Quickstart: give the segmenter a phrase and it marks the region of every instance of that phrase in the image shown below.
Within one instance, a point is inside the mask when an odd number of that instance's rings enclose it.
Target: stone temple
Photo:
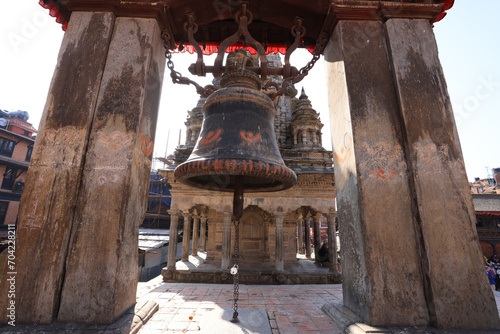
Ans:
[[[304,265],[309,257],[318,258],[315,253],[328,240],[325,232],[322,238],[315,236],[335,225],[335,185],[332,152],[323,147],[321,132],[323,125],[304,90],[297,99],[297,91],[291,84],[286,94],[275,100],[276,110],[274,125],[278,145],[285,164],[298,175],[298,183],[287,191],[264,193],[250,193],[245,195],[244,210],[239,236],[239,261],[241,282],[266,284],[279,283],[331,283],[340,279],[336,272],[336,261],[331,261],[332,270],[328,276],[328,268],[301,265],[296,254],[305,254]],[[173,174],[175,167],[187,160],[193,149],[201,129],[203,119],[202,108],[206,99],[201,97],[195,108],[188,112],[185,145],[180,145],[176,150],[173,164],[163,172],[172,186],[171,221],[174,226],[181,215],[184,219],[182,262],[189,261],[189,235],[192,234],[191,255],[198,256],[198,250],[206,251],[206,258],[201,266],[194,268],[190,265],[175,269],[175,258],[169,258],[168,266],[162,272],[165,281],[212,282],[226,282],[229,278],[226,270],[233,264],[235,235],[234,226],[231,222],[233,194],[196,189],[176,181]],[[282,66],[279,55],[271,54],[267,56],[269,66]],[[284,247],[277,247],[278,240],[282,240]],[[313,233],[305,226],[314,226]],[[171,243],[171,248],[176,248],[175,243]]]

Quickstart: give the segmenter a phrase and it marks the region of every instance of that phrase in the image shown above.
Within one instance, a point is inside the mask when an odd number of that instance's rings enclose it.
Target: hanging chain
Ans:
[[[291,34],[295,37],[295,41],[292,46],[288,49],[285,58],[285,65],[282,76],[287,76],[282,82],[281,87],[277,83],[270,81],[265,85],[264,90],[274,86],[278,91],[266,94],[272,99],[285,93],[287,88],[287,83],[291,81],[292,84],[298,83],[308,74],[322,54],[328,41],[328,34],[323,31],[317,41],[316,46],[313,52],[313,58],[303,67],[297,72],[296,68],[293,76],[289,62],[290,54],[299,46],[300,42],[305,34],[305,27],[302,26],[302,19],[296,18],[295,23],[291,29]],[[175,71],[171,53],[169,47],[170,36],[166,28],[161,34],[166,52],[167,63],[173,83],[189,85],[191,84],[195,86],[198,94],[204,97],[207,97],[218,89],[213,85],[208,85],[203,87],[194,81],[186,77],[182,76],[179,72]],[[188,15],[188,20],[184,25],[184,29],[188,34],[190,42],[196,50],[198,54],[198,58],[196,64],[196,73],[203,76],[207,70],[202,60],[202,52],[198,44],[194,39],[193,35],[198,30],[198,26],[194,21],[194,16],[192,13]],[[250,17],[244,26],[246,33],[245,38],[253,39],[248,32],[246,25],[250,24],[252,20],[251,12],[243,5],[243,17],[247,12]],[[234,35],[225,39],[221,44],[228,43],[233,44],[232,39],[239,37]],[[218,62],[221,55],[219,54],[216,59],[216,63],[212,71],[216,72],[220,70]],[[261,69],[261,75],[265,78],[266,69],[264,64]],[[241,20],[239,16],[240,11],[237,12],[235,19],[237,23]]]
[[[239,258],[239,220],[235,220],[235,246],[234,263],[233,268],[231,273],[233,274],[234,278],[233,283],[234,281],[233,304],[233,308],[234,312],[233,315],[233,319],[237,319],[238,315],[238,310],[239,288],[239,272],[238,268]]]
[[[182,76],[179,72],[175,71],[174,66],[172,59],[172,55],[169,49],[169,42],[170,36],[167,31],[168,30],[163,30],[161,35],[163,40],[163,44],[165,48],[165,56],[167,59],[167,66],[171,72],[170,75],[174,84],[183,84],[187,85],[191,84],[195,86],[197,93],[204,97],[207,97],[214,92],[217,88],[212,85],[208,85],[203,87],[194,81],[186,77]]]

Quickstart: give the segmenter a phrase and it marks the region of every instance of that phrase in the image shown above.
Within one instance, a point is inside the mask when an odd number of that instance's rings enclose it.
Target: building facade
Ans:
[[[20,112],[8,113],[2,111],[2,118],[0,118],[0,225],[16,224],[20,200],[35,140],[36,129],[28,121],[28,116],[26,112]]]

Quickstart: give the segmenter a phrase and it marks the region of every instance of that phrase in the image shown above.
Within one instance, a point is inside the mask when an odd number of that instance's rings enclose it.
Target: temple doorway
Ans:
[[[269,223],[265,221],[265,217],[259,213],[254,211],[244,213],[241,222],[241,227],[239,236],[240,258],[240,266],[246,269],[250,269],[258,263],[261,264],[257,267],[262,268],[262,264],[270,263],[269,249],[268,245]]]

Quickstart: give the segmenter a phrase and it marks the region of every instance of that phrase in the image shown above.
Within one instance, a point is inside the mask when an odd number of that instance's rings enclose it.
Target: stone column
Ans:
[[[197,256],[198,255],[199,239],[199,230],[200,220],[200,216],[194,216],[193,219],[193,237],[192,250],[192,254],[193,256]]]
[[[23,291],[15,296],[16,323],[49,323],[57,319],[58,301],[62,287],[69,239],[72,231],[72,211],[78,200],[78,189],[84,165],[88,139],[107,55],[115,19],[114,15],[109,13],[99,13],[79,12],[74,14],[63,39],[56,68],[51,83],[28,173],[20,204],[18,226],[16,238],[16,291]],[[0,301],[0,323],[5,323],[7,319],[8,298],[2,297]],[[9,286],[5,278],[1,283],[0,296],[8,296]],[[68,77],[79,78],[68,83]],[[78,61],[79,66],[73,66]]]
[[[50,323],[55,321],[82,323],[110,323],[134,304],[138,274],[137,259],[138,225],[144,216],[160,92],[165,60],[159,27],[154,19],[116,18],[113,13],[74,12],[63,40],[48,96],[19,211],[16,290],[16,323]],[[1,298],[0,322],[4,322],[7,298]],[[4,295],[6,285],[2,282],[1,295]]]
[[[337,252],[336,231],[335,220],[337,216],[337,213],[329,213],[328,216],[328,245],[330,265],[330,269],[329,271],[334,273],[338,273],[337,256]]]
[[[313,217],[314,225],[314,245],[315,263],[319,263],[319,252],[321,245],[321,221],[322,215],[319,213]]]
[[[303,222],[302,215],[299,215],[299,217],[297,220],[297,252],[300,254],[304,254],[304,234],[302,230],[303,228]]]
[[[427,326],[429,321],[418,248],[411,189],[409,184],[403,136],[396,92],[387,45],[384,23],[375,21],[346,21],[340,20],[335,28],[325,51],[331,120],[332,141],[334,150],[335,181],[342,242],[343,301],[345,306],[356,313],[366,322],[374,326]],[[399,32],[403,37],[407,33]]]
[[[276,271],[283,271],[284,269],[284,248],[283,235],[284,231],[283,226],[283,220],[285,216],[285,215],[281,213],[277,213],[275,214],[276,224],[276,240],[275,263],[275,267]]]
[[[206,235],[207,219],[206,217],[202,215],[201,220],[201,233],[200,231],[201,236],[200,247],[201,251],[206,251]]]
[[[304,220],[305,230],[305,253],[307,258],[311,258],[311,244],[310,225],[311,217],[310,213],[309,213]]]
[[[225,270],[229,268],[230,264],[231,242],[231,228],[232,212],[223,212],[223,219],[222,252],[221,269]]]
[[[171,271],[176,269],[177,254],[178,242],[178,226],[179,216],[181,213],[181,211],[170,210],[167,212],[171,215],[170,224],[169,237],[167,270]]]
[[[74,227],[69,243],[68,255],[58,317],[58,322],[84,322],[105,323],[113,321],[136,302],[135,291],[137,287],[138,228],[146,210],[153,146],[161,87],[158,80],[162,78],[165,60],[160,28],[155,19],[130,18],[120,17],[116,19],[104,70],[88,143],[84,169],[73,219]]]
[[[438,55],[438,50],[432,28],[428,20],[391,19],[387,21],[386,28],[398,99],[403,121],[410,184],[413,189],[417,232],[422,269],[424,274],[428,307],[432,323],[441,328],[451,328],[472,329],[500,327],[498,313],[493,296],[484,277],[484,271],[475,223],[475,214],[451,104]]]
[[[184,218],[184,229],[183,233],[182,250],[182,254],[181,261],[188,262],[189,262],[189,251],[191,244],[191,222],[192,214],[188,212],[187,212],[182,213],[182,214]]]
[[[332,140],[334,148],[337,200],[342,244],[344,305],[356,313],[366,322],[374,326],[436,326],[440,328],[485,329],[498,327],[498,311],[481,266],[480,253],[474,226],[474,213],[450,104],[431,27],[427,20],[390,19],[386,22],[340,20],[334,30],[325,52],[330,92],[329,96],[332,124]]]

